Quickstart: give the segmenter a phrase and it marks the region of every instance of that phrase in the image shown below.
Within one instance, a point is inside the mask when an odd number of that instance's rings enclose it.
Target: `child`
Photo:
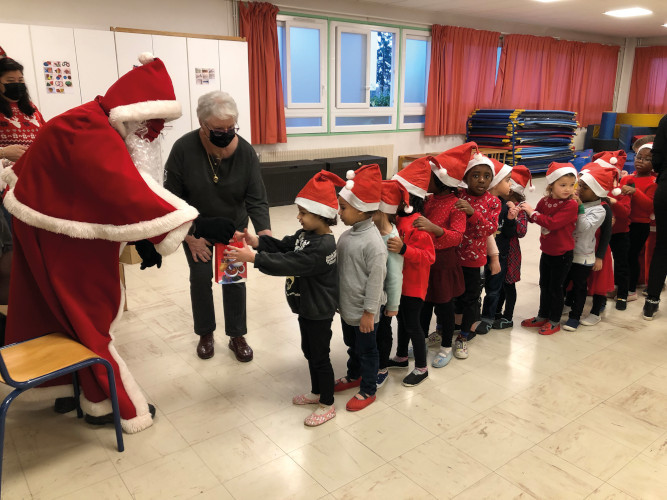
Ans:
[[[534,210],[527,202],[521,203],[521,209],[528,213],[529,221],[542,226],[540,241],[542,253],[540,261],[540,301],[538,315],[521,322],[522,327],[538,327],[540,335],[550,335],[560,331],[560,320],[564,303],[564,282],[572,263],[574,244],[573,236],[578,214],[578,203],[572,198],[577,174],[576,170],[571,164],[552,162],[549,166],[546,176],[548,184],[546,195],[538,203]]]
[[[360,391],[347,402],[346,409],[350,411],[362,410],[375,401],[377,388],[378,356],[376,336],[383,296],[383,290],[387,267],[387,248],[372,218],[381,201],[382,178],[379,166],[375,164],[362,166],[354,172],[347,171],[348,183],[339,193],[340,215],[344,225],[353,226],[339,237],[338,246],[339,306],[344,341],[348,348],[347,375],[335,381],[334,391],[338,392],[351,387],[360,387]]]
[[[455,342],[454,356],[460,359],[468,358],[467,344],[476,334],[472,329],[472,325],[478,319],[482,282],[482,269],[487,261],[487,238],[496,232],[498,225],[498,217],[501,209],[499,199],[488,192],[488,188],[494,176],[494,164],[489,158],[478,153],[469,162],[464,172],[463,182],[468,186],[460,191],[459,199],[454,206],[465,213],[467,218],[466,229],[459,248],[459,257],[461,261],[465,285],[465,292],[456,299],[462,313],[461,331]]]
[[[627,301],[633,301],[637,299],[636,288],[639,275],[639,256],[650,232],[651,215],[653,211],[653,199],[657,185],[652,174],[652,143],[647,143],[639,148],[635,157],[635,173],[621,178],[621,193],[631,196],[631,204],[629,234],[630,244],[628,254],[628,259],[630,271]]]
[[[528,222],[526,212],[518,208],[525,200],[525,188],[530,184],[529,190],[534,191],[531,172],[528,168],[522,165],[517,165],[512,168],[510,187],[510,192],[507,203],[509,207],[508,218],[504,224],[498,237],[506,238],[508,242],[507,259],[507,268],[503,285],[496,312],[496,317],[492,329],[504,329],[513,327],[513,314],[517,296],[515,283],[520,281],[521,258],[522,258],[519,239],[524,237],[527,231]],[[502,312],[503,302],[505,307],[504,313]]]
[[[574,239],[573,260],[566,279],[565,283],[572,282],[572,304],[568,319],[562,327],[567,331],[575,331],[579,325],[587,295],[587,281],[593,267],[597,260],[595,254],[596,239],[595,234],[606,218],[606,209],[602,206],[600,198],[607,196],[614,182],[617,182],[618,174],[616,168],[606,168],[590,162],[582,168],[576,194],[574,198],[578,205],[578,216],[574,233]]]
[[[410,193],[408,207],[403,201],[399,207],[397,226],[400,237],[389,239],[388,244],[389,252],[397,252],[404,256],[402,290],[398,315],[398,329],[396,357],[388,361],[388,366],[395,366],[407,367],[407,351],[409,342],[412,342],[415,359],[415,368],[402,381],[403,385],[410,387],[418,385],[428,377],[428,370],[426,364],[426,346],[424,340],[424,332],[421,327],[420,316],[428,285],[430,267],[436,259],[431,235],[413,226],[423,210],[423,200],[427,193],[431,177],[431,168],[428,158],[420,158],[409,165],[392,178],[397,181]]]
[[[388,252],[387,263],[387,272],[384,284],[384,289],[386,296],[386,302],[382,309],[377,331],[377,344],[379,355],[379,365],[377,379],[377,386],[378,390],[386,382],[388,375],[387,367],[392,346],[392,337],[391,320],[398,312],[401,296],[403,277],[403,255],[397,252]],[[395,225],[398,208],[401,201],[409,202],[408,191],[396,180],[383,180],[381,198],[379,209],[372,218],[386,245],[390,238],[399,237],[399,233]]]
[[[285,292],[289,306],[298,316],[302,350],[308,362],[311,381],[311,393],[298,395],[292,399],[294,405],[317,404],[315,411],[303,421],[308,426],[318,426],[335,417],[334,396],[334,375],[329,356],[332,333],[331,327],[338,300],[338,279],[336,261],[336,242],[329,226],[335,225],[338,205],[334,186],[344,186],[345,182],[333,173],[322,170],[313,177],[299,193],[295,201],[298,208],[297,219],[303,227],[293,235],[279,240],[266,235],[258,237],[244,232],[244,249],[231,248],[225,252],[227,256],[241,262],[253,262],[256,268],[267,275],[286,276]],[[248,246],[258,249],[256,255]]]
[[[448,150],[435,157],[430,158],[432,172],[429,190],[435,194],[427,199],[424,206],[424,215],[413,222],[414,226],[432,234],[435,250],[435,262],[431,267],[427,292],[421,316],[421,325],[424,332],[428,331],[434,308],[440,332],[440,350],[430,364],[436,368],[442,368],[450,362],[453,356],[452,343],[455,325],[454,299],[465,291],[461,264],[457,254],[457,249],[462,240],[466,225],[466,218],[464,213],[454,207],[457,200],[458,186],[462,180],[465,166],[470,159],[475,143],[469,143]]]

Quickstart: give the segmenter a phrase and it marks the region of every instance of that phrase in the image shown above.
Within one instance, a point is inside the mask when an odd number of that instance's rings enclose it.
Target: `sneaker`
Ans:
[[[646,289],[642,291],[642,296],[647,297],[648,295],[648,293]]]
[[[318,404],[320,399],[319,395],[315,395],[311,393],[306,394],[301,394],[293,397],[292,402],[295,406],[296,405]]]
[[[572,332],[572,331],[576,331],[580,323],[580,321],[574,318],[568,318],[568,320],[563,324],[563,328],[564,330]]]
[[[446,366],[451,360],[453,356],[453,349],[449,348],[446,354],[441,351],[437,353],[433,360],[431,364],[434,368],[441,368]]]
[[[598,324],[601,320],[601,316],[599,316],[594,314],[590,314],[581,320],[580,324],[584,326],[593,326]]]
[[[644,320],[650,321],[653,319],[658,310],[659,300],[656,300],[647,298],[643,307],[642,315]]]
[[[439,346],[441,345],[442,337],[440,330],[436,330],[430,334],[429,335],[427,341],[427,345],[430,346]]]
[[[476,336],[477,335],[475,331],[473,330],[466,334],[465,333],[466,340],[469,342],[473,340]],[[464,335],[464,332],[462,332],[461,335]]]
[[[304,423],[306,426],[313,427],[321,425],[326,422],[332,419],[336,416],[334,405],[328,406],[320,405],[312,414],[304,419]]]
[[[394,358],[390,358],[387,363],[387,368],[407,368],[409,364],[408,360],[402,361],[395,360]]]
[[[378,389],[383,386],[386,381],[388,377],[388,371],[384,371],[386,372],[378,372],[376,382],[376,386]]]
[[[422,371],[415,369],[410,373],[403,379],[402,384],[407,387],[411,387],[419,385],[422,382],[428,377],[428,371]]]
[[[346,390],[355,387],[359,387],[361,382],[361,377],[354,379],[348,379],[347,377],[343,377],[335,380],[334,388],[334,392],[338,392]]]
[[[546,324],[545,324],[539,329],[538,333],[541,335],[551,335],[556,333],[560,331],[560,324],[552,325],[547,319]]]
[[[347,402],[346,407],[347,411],[357,411],[361,410],[365,408],[371,404],[376,400],[376,395],[369,396],[360,392],[354,396]]]
[[[465,338],[459,335],[456,340],[454,346],[454,356],[459,359],[467,359],[468,357],[467,342]]]
[[[495,320],[492,326],[493,329],[497,329],[500,330],[510,328],[514,327],[513,326],[513,321],[509,319],[502,317],[500,318]]]
[[[550,322],[546,319],[539,319],[536,317],[532,317],[521,322],[521,326],[527,328],[532,328],[534,327],[539,328]]]
[[[638,299],[636,291],[634,292],[629,292],[628,295],[627,300],[628,302],[635,301]]]
[[[617,298],[616,300],[616,304],[615,308],[618,310],[619,310],[623,311],[627,309],[627,300],[625,299]]]
[[[475,325],[473,325],[473,331],[477,334],[482,335],[486,335],[491,329],[492,325],[486,321],[482,320]]]

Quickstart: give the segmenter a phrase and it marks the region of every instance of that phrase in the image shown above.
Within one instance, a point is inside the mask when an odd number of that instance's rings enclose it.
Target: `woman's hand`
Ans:
[[[389,238],[387,242],[387,246],[389,251],[395,253],[400,253],[401,250],[403,246],[403,242],[401,238],[397,236],[396,237]]]
[[[441,236],[444,232],[441,227],[433,223],[428,219],[422,215],[421,215],[413,222],[412,226],[420,230],[434,234],[437,237]]]
[[[474,214],[474,210],[467,200],[460,199],[458,200],[457,200],[454,206],[459,210],[463,211],[467,216],[471,216]]]
[[[188,245],[191,252],[192,257],[195,262],[207,262],[211,261],[212,253],[210,249],[211,243],[203,238],[196,238],[193,236],[189,235],[185,237],[185,241]]]
[[[16,162],[27,150],[26,146],[16,144],[8,146],[2,148],[0,153],[0,157],[5,158],[12,162]]]
[[[242,248],[236,247],[227,247],[224,252],[226,258],[231,260],[235,262],[255,262],[255,253],[248,245],[245,240]]]

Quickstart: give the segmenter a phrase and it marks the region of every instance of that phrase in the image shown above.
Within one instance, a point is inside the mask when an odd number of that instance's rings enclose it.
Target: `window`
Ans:
[[[400,120],[400,128],[407,129],[418,129],[424,126],[430,62],[430,37],[422,31],[404,30],[402,40],[403,68],[401,79],[402,94]]]
[[[326,132],[326,38],[327,24],[325,20],[282,16],[278,16],[278,27],[279,49],[285,109],[286,126],[289,133]]]

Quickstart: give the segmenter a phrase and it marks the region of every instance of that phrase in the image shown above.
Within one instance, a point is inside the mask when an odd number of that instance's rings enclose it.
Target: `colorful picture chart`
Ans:
[[[209,85],[213,83],[215,79],[215,68],[195,68],[195,81],[197,85]]]
[[[44,61],[43,63],[44,75],[47,93],[52,94],[74,93],[71,65],[68,61]]]

